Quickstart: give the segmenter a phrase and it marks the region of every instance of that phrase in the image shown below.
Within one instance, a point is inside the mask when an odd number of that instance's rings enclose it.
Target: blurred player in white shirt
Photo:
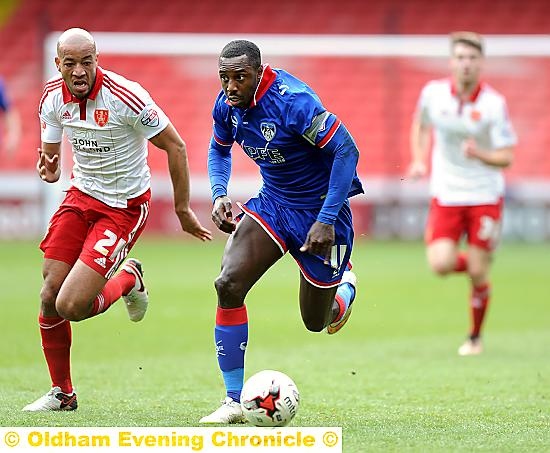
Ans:
[[[98,66],[98,55],[94,39],[86,30],[75,28],[64,31],[57,43],[56,67],[61,74],[47,82],[39,106],[42,145],[38,152],[37,172],[43,181],[53,183],[59,180],[61,143],[64,131],[73,150],[73,165],[70,188],[56,213],[52,217],[46,234],[40,245],[44,255],[39,323],[43,349],[52,382],[52,389],[22,410],[29,411],[75,410],[77,406],[76,394],[71,381],[70,352],[72,337],[70,321],[79,321],[102,314],[118,299],[123,298],[131,321],[143,320],[148,304],[148,294],[143,281],[142,263],[133,258],[127,259],[120,272],[114,275],[145,227],[149,212],[150,190],[150,172],[147,162],[147,140],[166,152],[173,191],[175,210],[184,231],[203,241],[211,239],[211,233],[200,224],[190,206],[189,174],[185,144],[167,117],[139,84]]]
[[[492,254],[498,242],[501,228],[504,188],[502,170],[511,164],[517,139],[509,119],[504,97],[480,79],[483,61],[483,44],[481,36],[472,32],[456,32],[451,35],[451,79],[429,81],[422,90],[411,127],[411,143],[412,161],[409,168],[409,177],[418,178],[427,175],[430,141],[433,133],[430,190],[432,198],[425,236],[428,263],[432,270],[440,276],[455,272],[468,272],[472,287],[470,299],[471,327],[467,340],[458,350],[459,355],[475,355],[482,352],[481,329],[490,297],[490,285],[489,276]],[[466,250],[460,250],[460,241],[465,235],[468,246]]]

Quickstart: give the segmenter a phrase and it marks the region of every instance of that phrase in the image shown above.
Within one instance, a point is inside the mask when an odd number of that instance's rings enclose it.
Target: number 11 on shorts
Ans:
[[[343,257],[345,256],[347,248],[347,245],[343,244],[345,245],[334,245],[331,250],[331,257],[330,264],[333,269],[337,269],[339,270],[341,266]]]

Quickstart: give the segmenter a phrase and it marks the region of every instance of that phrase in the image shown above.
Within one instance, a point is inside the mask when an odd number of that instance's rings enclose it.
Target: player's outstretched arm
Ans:
[[[41,179],[49,183],[53,183],[59,180],[61,171],[60,164],[60,157],[61,143],[48,143],[42,142],[42,147],[37,149],[38,153],[38,159],[36,167],[38,173]]]
[[[188,162],[185,144],[174,127],[170,123],[161,133],[150,139],[155,146],[166,151],[168,159],[168,165],[173,188],[175,210],[181,225],[182,229],[202,241],[211,240],[213,234],[201,225],[195,214],[190,207],[190,182]]]

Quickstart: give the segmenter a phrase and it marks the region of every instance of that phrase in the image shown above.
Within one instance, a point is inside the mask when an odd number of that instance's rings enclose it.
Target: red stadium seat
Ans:
[[[440,1],[422,0],[403,2],[348,0],[319,0],[313,3],[283,0],[276,3],[258,2],[247,5],[246,14],[235,10],[234,5],[213,0],[194,2],[165,2],[161,10],[153,9],[149,3],[126,0],[111,0],[100,5],[82,1],[77,8],[68,8],[65,0],[24,0],[0,29],[0,71],[23,118],[25,131],[20,151],[12,160],[0,160],[0,170],[34,168],[35,150],[40,141],[37,126],[37,105],[43,83],[42,38],[50,30],[62,30],[71,26],[81,26],[92,31],[125,31],[223,33],[247,34],[254,33],[371,34],[445,34],[452,30],[468,28],[484,33],[549,33],[550,3],[545,0],[531,0],[526,4],[518,4],[513,0],[502,0],[497,8],[491,0]],[[446,67],[438,74],[431,68],[406,59],[374,58],[321,58],[283,58],[291,71],[305,80],[319,93],[328,108],[338,114],[353,133],[363,154],[359,170],[364,173],[398,176],[403,173],[408,161],[408,130],[411,116],[421,86],[430,78],[445,75]],[[192,170],[206,174],[205,155],[210,135],[212,103],[218,87],[215,71],[204,76],[205,69],[195,71],[197,65],[208,68],[208,61],[185,58],[146,58],[101,55],[101,63],[106,67],[122,73],[141,82],[165,109],[187,141]],[[521,74],[515,79],[498,72],[508,70],[504,65],[487,74],[491,83],[507,96],[511,114],[521,139],[516,164],[507,172],[511,178],[526,175],[550,177],[550,162],[544,157],[550,142],[547,126],[549,119],[546,107],[550,101],[549,84],[529,82]],[[550,72],[549,59],[523,59],[521,69],[546,81]],[[152,167],[165,169],[164,155],[151,153]],[[239,162],[236,168],[249,168]]]

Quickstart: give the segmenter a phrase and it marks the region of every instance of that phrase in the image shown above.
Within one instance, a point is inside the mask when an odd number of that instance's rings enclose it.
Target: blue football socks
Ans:
[[[231,309],[225,309],[218,307],[216,317],[215,335],[217,359],[225,384],[227,396],[231,397],[235,401],[240,402],[240,397],[244,381],[244,360],[248,337],[248,323],[246,307],[244,304],[242,307]]]

